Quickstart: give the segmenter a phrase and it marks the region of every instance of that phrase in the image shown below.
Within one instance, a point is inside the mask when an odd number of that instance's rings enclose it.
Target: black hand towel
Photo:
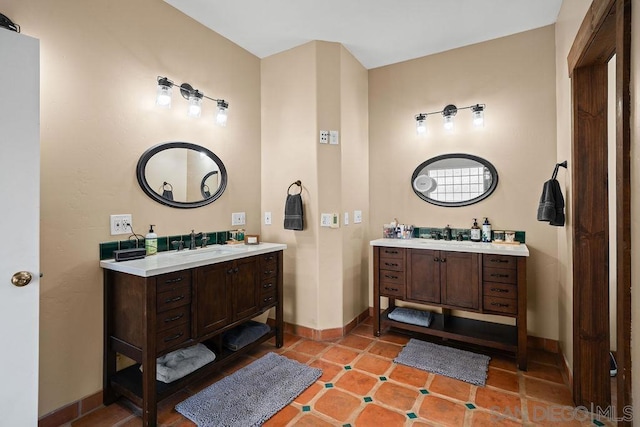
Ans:
[[[302,199],[300,194],[288,194],[285,205],[284,226],[285,229],[294,230],[303,230],[303,206]]]
[[[554,226],[564,226],[565,222],[564,205],[564,200],[558,180],[552,179],[544,183],[542,194],[540,198],[537,214],[537,220],[542,221],[547,221]]]

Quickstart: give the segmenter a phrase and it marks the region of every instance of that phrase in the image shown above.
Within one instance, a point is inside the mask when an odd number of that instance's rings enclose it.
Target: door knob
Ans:
[[[17,287],[21,287],[25,286],[29,284],[32,278],[32,277],[31,273],[25,271],[21,271],[14,274],[11,279],[11,283]]]

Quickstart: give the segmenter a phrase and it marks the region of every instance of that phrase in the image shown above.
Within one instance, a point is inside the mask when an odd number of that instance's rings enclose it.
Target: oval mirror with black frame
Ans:
[[[144,192],[155,201],[165,205],[177,208],[197,208],[211,203],[221,196],[227,186],[227,174],[226,169],[220,158],[207,148],[189,142],[169,142],[155,145],[143,153],[138,162],[136,172],[138,182]]]
[[[422,199],[432,204],[447,207],[457,207],[471,205],[489,197],[498,185],[498,172],[491,163],[484,159],[473,155],[457,153],[458,154],[447,154],[434,157],[420,164],[413,173],[411,179],[411,186],[416,195]]]

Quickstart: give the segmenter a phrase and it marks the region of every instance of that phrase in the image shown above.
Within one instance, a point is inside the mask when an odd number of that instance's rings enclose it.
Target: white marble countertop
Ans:
[[[287,249],[286,244],[264,242],[256,245],[247,245],[243,244],[233,245],[211,245],[205,248],[200,248],[193,250],[186,249],[179,251],[166,251],[140,259],[117,262],[113,259],[99,261],[102,268],[144,277],[149,277],[181,270],[193,268],[227,261]]]
[[[395,239],[381,238],[370,242],[370,246],[379,246],[405,248],[420,249],[442,250],[458,252],[468,252],[503,255],[518,256],[529,256],[529,251],[526,244],[512,245],[514,244],[500,244],[450,240],[452,241],[417,238],[409,239]]]

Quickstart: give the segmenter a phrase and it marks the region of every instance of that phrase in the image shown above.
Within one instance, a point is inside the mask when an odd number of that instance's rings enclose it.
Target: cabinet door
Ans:
[[[479,254],[474,253],[452,252],[441,251],[441,277],[443,297],[442,304],[449,306],[475,310],[479,310],[480,283]]]
[[[408,249],[407,295],[407,299],[418,302],[434,303],[439,304],[441,300],[440,271],[440,251],[417,249]]]
[[[259,261],[259,257],[251,257],[236,260],[234,263],[232,278],[233,316],[233,321],[258,313],[260,286]]]
[[[209,334],[229,324],[232,320],[231,290],[232,290],[231,284],[233,275],[233,262],[226,262],[200,267],[195,270],[195,296],[196,336],[199,337]]]

